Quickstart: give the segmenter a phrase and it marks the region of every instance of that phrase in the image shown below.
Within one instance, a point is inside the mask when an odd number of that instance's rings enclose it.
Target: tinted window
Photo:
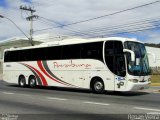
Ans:
[[[114,43],[114,54],[123,54],[123,47],[122,42],[118,41],[117,41],[115,42]]]
[[[9,62],[10,60],[10,52],[6,51],[4,55],[4,62]]]
[[[113,55],[114,53],[114,42],[112,41],[107,41],[105,45],[105,54],[108,55]]]
[[[10,53],[10,57],[11,61],[17,61],[15,60],[19,59],[19,52],[17,51],[11,51]]]
[[[31,50],[22,50],[18,51],[9,51],[5,52],[5,60],[3,61],[7,62],[11,62],[22,61],[27,61],[32,60],[31,57]]]
[[[63,45],[62,59],[80,59],[80,45],[65,45],[64,47]]]
[[[90,43],[80,44],[72,45],[58,46],[42,48],[27,49],[25,50],[11,51],[5,52],[5,57],[4,61],[7,62],[25,61],[29,61],[46,60],[53,60],[70,59],[97,59],[103,61],[103,42],[96,42],[94,43]]]
[[[123,78],[126,74],[125,61],[125,60],[124,56],[120,55],[116,55],[115,58],[115,74],[119,76],[123,76]]]
[[[114,56],[105,56],[106,63],[111,72],[115,73],[114,72]]]
[[[105,45],[105,60],[107,65],[110,70],[110,71],[119,76],[123,76],[123,78],[126,74],[125,64],[125,60],[123,50],[123,46],[122,42],[118,41],[107,41]]]
[[[46,59],[49,60],[57,60],[61,59],[62,51],[62,47],[61,46],[58,46],[54,47],[50,47],[46,48]]]
[[[97,42],[93,43],[81,44],[81,56],[82,58],[91,59],[97,59],[103,61],[103,42]]]
[[[31,56],[32,58],[32,54],[30,53],[34,52],[29,49],[25,49],[27,50],[20,50],[18,56],[17,55],[18,59],[15,61],[31,61],[32,60]]]
[[[31,60],[34,60],[32,61],[37,60],[35,61],[40,60],[45,60],[46,58],[46,54],[45,56],[46,52],[46,48],[35,48],[37,49],[32,49],[31,54]]]

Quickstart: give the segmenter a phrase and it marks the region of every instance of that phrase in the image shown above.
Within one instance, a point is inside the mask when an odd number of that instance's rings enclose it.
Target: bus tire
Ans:
[[[31,88],[35,88],[37,85],[36,79],[35,76],[31,75],[29,78],[29,85]]]
[[[104,92],[104,83],[102,79],[98,78],[94,78],[92,82],[91,83],[91,88],[93,92],[99,94]]]
[[[24,76],[25,75],[20,75],[18,81],[18,85],[21,87],[25,87],[26,85],[26,80]]]

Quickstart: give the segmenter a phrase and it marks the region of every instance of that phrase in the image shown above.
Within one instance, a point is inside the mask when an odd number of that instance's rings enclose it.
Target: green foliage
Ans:
[[[160,42],[159,44],[149,43],[145,43],[145,46],[152,47],[160,48]]]
[[[151,78],[151,82],[154,83],[160,83],[160,75],[152,75]]]
[[[151,67],[151,75],[160,75],[160,67]]]

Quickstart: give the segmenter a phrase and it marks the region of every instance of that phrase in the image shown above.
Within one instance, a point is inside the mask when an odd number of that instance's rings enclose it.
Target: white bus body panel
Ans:
[[[18,78],[20,75],[24,75],[26,79],[26,83],[28,84],[28,80],[30,75],[34,75],[33,71],[35,71],[40,78],[41,79],[44,77],[47,83],[47,86],[51,86],[70,87],[85,88],[89,89],[90,87],[90,83],[93,77],[99,77],[104,81],[105,89],[106,90],[114,90],[114,83],[115,81],[114,74],[111,73],[105,65],[104,63],[98,60],[84,59],[82,60],[56,60],[44,61],[24,62],[14,62],[4,63],[4,80],[10,83],[18,83]],[[61,81],[59,80],[64,81],[64,82],[57,82],[57,81]],[[39,75],[37,72],[38,70],[40,73]],[[51,71],[52,75],[48,73]],[[66,82],[68,84],[65,84],[63,83]],[[42,85],[44,85],[43,83],[42,81]],[[49,71],[47,70],[48,68],[49,70]],[[32,68],[32,72],[31,70]],[[54,78],[53,76],[54,74]]]

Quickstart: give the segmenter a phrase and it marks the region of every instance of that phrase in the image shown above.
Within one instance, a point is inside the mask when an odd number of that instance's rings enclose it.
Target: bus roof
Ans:
[[[55,46],[68,45],[75,44],[88,43],[102,41],[106,41],[113,40],[125,42],[126,41],[133,41],[143,43],[141,42],[136,39],[127,38],[119,37],[109,37],[107,38],[98,38],[86,39],[78,38],[66,39],[59,41],[48,42],[44,43],[34,46],[25,47],[15,48],[6,49],[5,51],[6,51],[10,50],[9,51],[28,49],[36,48],[47,47]]]

